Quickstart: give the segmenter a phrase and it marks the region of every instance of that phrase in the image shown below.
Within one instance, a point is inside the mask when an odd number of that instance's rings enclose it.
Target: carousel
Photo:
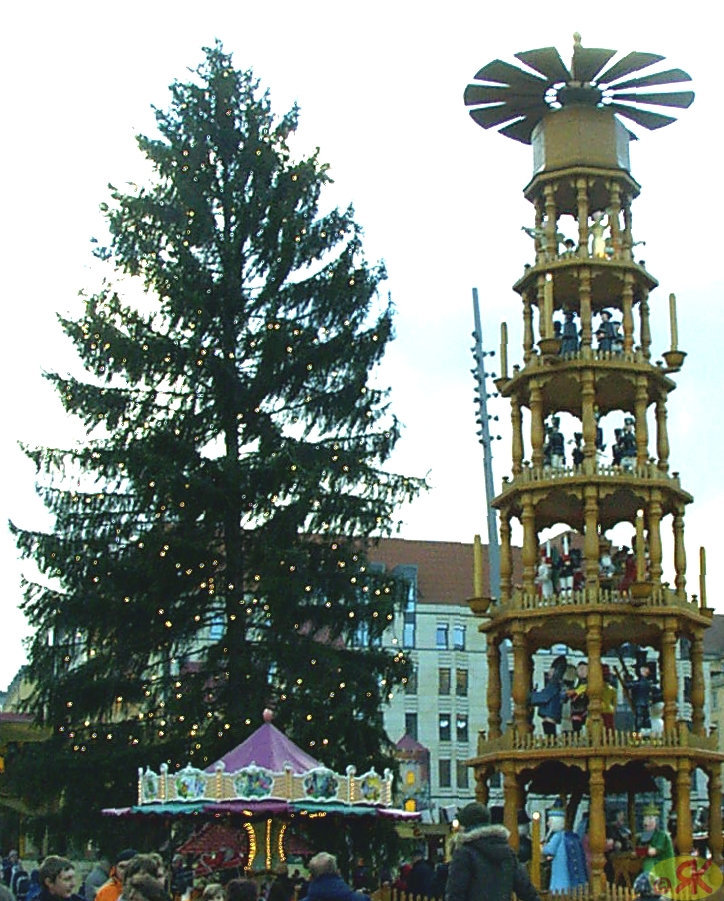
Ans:
[[[305,838],[308,823],[330,816],[346,819],[368,817],[392,820],[416,820],[421,815],[392,808],[392,772],[388,769],[381,775],[372,769],[358,776],[353,764],[347,767],[344,775],[332,771],[300,748],[272,724],[271,710],[263,713],[263,724],[243,742],[204,770],[190,766],[174,769],[163,763],[157,770],[139,768],[137,804],[129,807],[104,809],[103,814],[111,816],[199,817],[203,823],[177,851],[194,856],[197,875],[207,875],[215,870],[235,867],[249,871],[270,871],[290,856],[311,853]]]

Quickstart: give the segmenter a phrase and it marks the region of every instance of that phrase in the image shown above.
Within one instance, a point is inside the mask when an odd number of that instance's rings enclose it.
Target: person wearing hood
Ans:
[[[445,901],[477,901],[481,898],[491,901],[510,901],[513,891],[520,901],[540,901],[539,895],[531,882],[527,872],[508,843],[509,832],[502,824],[491,824],[490,811],[486,806],[477,802],[473,802],[460,809],[457,819],[462,830],[453,837],[453,850],[450,862],[445,897]]]

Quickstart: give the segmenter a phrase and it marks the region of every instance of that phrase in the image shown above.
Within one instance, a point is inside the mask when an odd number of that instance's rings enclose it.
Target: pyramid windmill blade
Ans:
[[[676,121],[674,117],[647,110],[643,110],[616,103],[612,103],[608,108],[620,115],[630,119],[643,126],[651,130],[657,129]]]
[[[474,109],[469,111],[470,115],[476,123],[480,125],[484,128],[489,128],[503,123],[518,117],[521,114],[511,111],[506,105],[503,104],[491,107]]]
[[[496,105],[497,106],[473,109],[469,111],[470,115],[476,123],[480,125],[484,128],[489,128],[507,122],[512,119],[519,118],[521,113],[510,109],[506,104]]]
[[[535,127],[540,120],[540,117],[532,117],[528,116],[499,130],[499,133],[526,144],[530,144],[532,133]]]
[[[548,110],[544,103],[530,105],[524,108],[519,104],[514,105],[506,104],[499,104],[473,109],[469,111],[472,118],[482,127],[487,128],[523,116],[536,115],[538,119]]]
[[[689,81],[691,80],[691,76],[682,69],[676,68],[652,74],[620,83],[607,85],[610,89],[617,90],[635,87],[645,87]]]
[[[465,105],[469,105],[496,103],[510,103],[514,104],[520,99],[523,103],[542,102],[543,94],[539,88],[529,91],[514,91],[508,86],[469,84],[464,93],[464,99]]]
[[[628,54],[599,76],[598,82],[608,84],[618,79],[623,78],[632,73],[660,61],[664,59],[662,55],[651,53],[634,51]]]
[[[579,45],[575,45],[573,54],[572,75],[574,80],[582,82],[588,82],[593,81],[598,73],[615,54],[615,50],[589,48],[584,48]]]
[[[531,87],[535,86],[543,93],[548,86],[546,81],[511,64],[498,60],[493,60],[476,73],[475,79],[481,81],[489,81],[509,85],[519,91],[526,86]]]
[[[568,81],[571,76],[569,71],[563,62],[556,48],[552,47],[547,47],[534,50],[516,53],[515,57],[528,66],[546,77],[550,83],[562,82]]]
[[[653,93],[621,93],[615,92],[612,96],[613,101],[625,101],[682,108],[688,108],[693,101],[695,95],[693,91],[685,92]]]

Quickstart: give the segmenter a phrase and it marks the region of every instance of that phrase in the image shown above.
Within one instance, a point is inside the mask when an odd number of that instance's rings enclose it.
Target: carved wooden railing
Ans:
[[[627,749],[642,748],[646,749],[661,748],[687,748],[695,750],[716,751],[718,746],[717,734],[705,736],[693,734],[684,721],[679,721],[675,729],[649,735],[621,730],[600,730],[600,735],[596,737],[587,730],[579,732],[566,732],[553,736],[532,733],[522,733],[510,726],[503,735],[494,739],[489,739],[483,729],[479,734],[478,741],[478,755],[500,751],[571,750],[580,748]]]
[[[533,467],[525,460],[521,472],[511,478],[503,477],[503,492],[521,484],[528,484],[568,479],[578,476],[612,478],[618,479],[623,478],[656,480],[671,483],[676,487],[680,487],[680,480],[679,473],[670,473],[659,468],[656,462],[649,462],[641,466],[634,465],[631,469],[626,469],[619,465],[597,463],[592,474],[585,473],[581,467],[571,466],[554,467],[550,466]]]
[[[516,588],[509,600],[490,606],[487,614],[493,618],[500,613],[512,611],[546,609],[571,606],[578,607],[603,604],[630,604],[633,599],[627,590],[610,589],[599,587],[565,591],[546,597],[533,593],[527,593]],[[707,608],[701,608],[696,597],[681,596],[665,585],[651,585],[646,598],[636,599],[636,603],[650,607],[675,607],[691,611],[708,612]]]

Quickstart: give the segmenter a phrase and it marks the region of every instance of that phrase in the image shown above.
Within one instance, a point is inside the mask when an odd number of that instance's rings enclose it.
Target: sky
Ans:
[[[696,101],[672,126],[646,134],[631,147],[631,172],[643,188],[633,207],[634,231],[648,270],[661,284],[651,297],[654,360],[668,347],[668,295],[677,293],[680,346],[688,355],[669,401],[670,464],[696,499],[685,515],[689,590],[698,592],[698,547],[708,546],[708,604],[723,613],[724,557],[716,547],[724,498],[719,357],[724,336],[721,254],[721,156],[720,33],[708,1],[637,0],[623,8],[596,4],[548,5],[526,0],[505,4],[448,0],[444,3],[369,0],[364,5],[328,0],[260,2],[128,0],[122,5],[74,0],[64,4],[26,1],[5,8],[1,52],[4,130],[0,151],[5,176],[0,230],[5,347],[0,356],[3,420],[0,448],[0,520],[43,529],[49,524],[34,491],[34,472],[18,444],[64,446],[77,436],[41,373],[69,370],[73,361],[54,317],[78,311],[78,292],[94,283],[90,239],[103,231],[99,205],[108,197],[107,184],[134,181],[143,170],[135,135],[154,132],[151,105],[167,106],[169,84],[202,61],[202,49],[220,38],[238,68],[253,68],[280,114],[297,101],[302,113],[296,145],[302,154],[318,146],[334,178],[327,200],[340,206],[353,202],[369,260],[384,259],[396,315],[396,340],[387,353],[379,378],[391,388],[391,406],[405,427],[391,465],[409,475],[426,475],[432,489],[403,512],[402,538],[467,542],[486,529],[482,450],[475,436],[471,344],[473,286],[480,292],[484,348],[497,349],[501,320],[510,326],[509,365],[521,361],[521,304],[512,286],[531,257],[532,242],[520,229],[533,224],[533,210],[521,193],[532,174],[532,149],[473,124],[462,102],[464,88],[480,67],[496,57],[512,62],[514,52],[555,45],[568,63],[576,30],[585,46],[657,52],[692,75]],[[0,688],[6,687],[24,661],[22,639],[32,627],[19,611],[21,563],[3,524],[0,541],[3,598],[0,634]],[[490,412],[498,417],[493,465],[497,485],[510,470],[509,410],[504,400],[492,399]],[[672,555],[666,542],[665,577],[672,578]]]

